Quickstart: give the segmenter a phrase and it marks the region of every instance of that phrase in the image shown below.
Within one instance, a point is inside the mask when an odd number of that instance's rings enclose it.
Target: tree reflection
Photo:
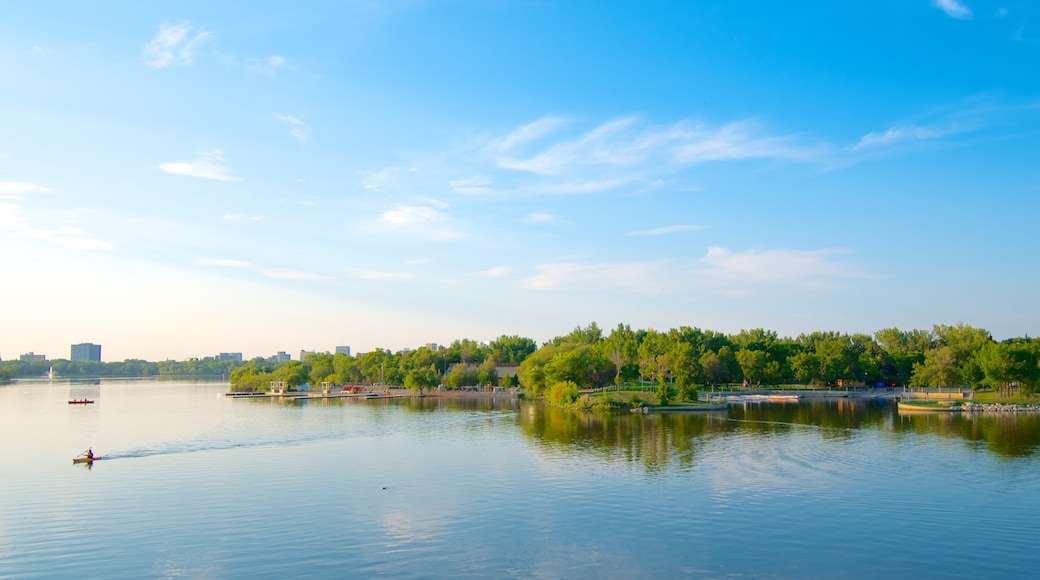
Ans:
[[[983,443],[987,449],[1003,457],[1011,458],[1035,455],[1040,446],[1040,415],[1033,413],[1024,414],[1004,413],[980,414],[948,413],[917,413],[913,414],[899,414],[893,428],[897,432],[938,435],[944,437],[959,438],[976,443]]]
[[[1040,447],[1040,414],[994,415],[928,414],[900,415],[893,404],[878,400],[849,398],[836,400],[813,400],[792,404],[760,404],[730,405],[727,411],[704,413],[599,414],[550,407],[537,402],[520,402],[517,422],[525,434],[543,446],[570,454],[590,454],[604,460],[640,465],[650,474],[667,468],[690,469],[698,456],[712,440],[733,435],[761,436],[764,446],[771,439],[805,426],[817,426],[820,440],[840,441],[852,438],[865,431],[908,433],[960,438],[970,442],[982,442],[987,450],[1007,458],[1034,455]]]
[[[736,425],[727,420],[725,413],[710,412],[665,414],[591,413],[551,407],[535,402],[524,403],[518,416],[518,424],[527,435],[544,445],[567,452],[591,453],[605,460],[641,464],[650,474],[675,464],[682,469],[692,468],[698,449],[714,436],[733,430]]]

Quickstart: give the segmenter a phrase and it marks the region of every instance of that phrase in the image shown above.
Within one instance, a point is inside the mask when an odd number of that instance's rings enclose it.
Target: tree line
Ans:
[[[1017,389],[1028,396],[1040,391],[1040,341],[1026,337],[997,342],[987,330],[964,324],[934,326],[931,330],[887,328],[870,335],[829,332],[816,332],[781,338],[774,330],[752,329],[729,334],[683,326],[666,331],[634,330],[622,323],[606,334],[595,322],[537,346],[532,339],[507,335],[486,344],[464,339],[434,350],[427,348],[396,352],[380,349],[353,357],[323,353],[309,354],[303,361],[275,364],[255,359],[232,372],[232,384],[239,390],[263,389],[274,379],[290,386],[312,383],[403,385],[420,391],[440,384],[451,388],[466,385],[521,385],[532,395],[574,396],[581,389],[645,381],[656,387],[664,399],[694,400],[698,388],[732,384],[763,386],[794,384],[817,386],[853,386],[986,387],[1005,392]],[[519,362],[514,375],[496,376],[497,365]]]

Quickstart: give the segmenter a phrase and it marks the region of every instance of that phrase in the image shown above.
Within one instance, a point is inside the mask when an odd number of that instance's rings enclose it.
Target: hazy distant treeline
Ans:
[[[201,360],[152,362],[132,359],[119,362],[73,361],[62,359],[45,361],[8,361],[0,362],[0,381],[6,375],[10,378],[30,378],[45,377],[53,368],[53,375],[57,378],[144,377],[166,376],[225,377],[229,376],[232,370],[243,363],[233,361]]]

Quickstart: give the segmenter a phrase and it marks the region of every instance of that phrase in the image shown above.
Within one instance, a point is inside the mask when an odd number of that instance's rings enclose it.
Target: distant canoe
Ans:
[[[77,457],[72,459],[72,463],[75,464],[84,463],[89,464],[95,461],[101,460],[103,457],[97,456],[91,458],[87,457]]]
[[[79,399],[77,400],[70,400],[69,399],[68,404],[73,405],[90,404],[94,404],[95,400]]]

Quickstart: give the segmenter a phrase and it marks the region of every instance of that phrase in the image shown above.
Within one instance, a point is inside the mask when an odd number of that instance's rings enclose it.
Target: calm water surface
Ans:
[[[586,415],[509,400],[284,401],[221,399],[228,384],[106,380],[99,383],[17,383],[0,387],[0,434],[5,460],[0,477],[0,578],[226,578],[283,577],[712,578],[1034,577],[1040,561],[1040,417],[901,416],[890,406],[846,401],[730,407],[729,412],[689,415]],[[88,469],[69,460],[89,446],[108,458]],[[95,398],[95,405],[69,406],[68,398]]]

